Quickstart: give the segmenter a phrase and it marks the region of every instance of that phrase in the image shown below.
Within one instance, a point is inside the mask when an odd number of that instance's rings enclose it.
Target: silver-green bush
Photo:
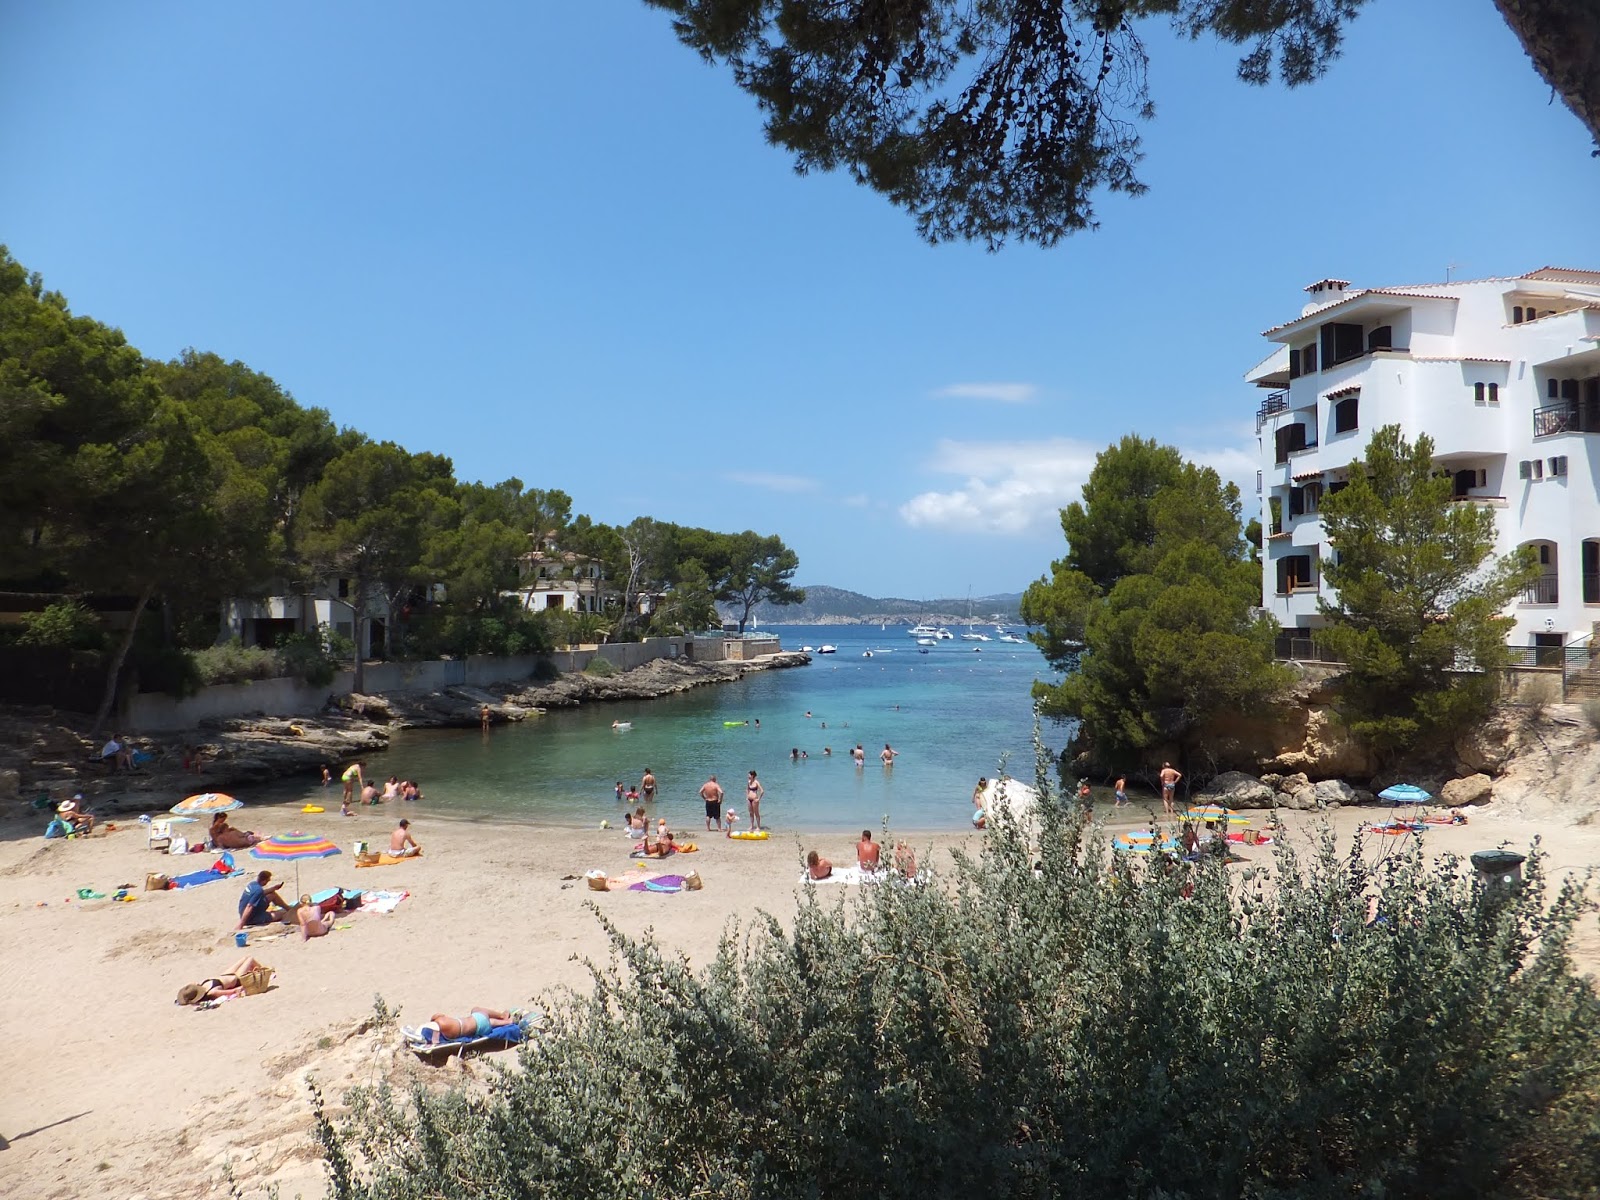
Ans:
[[[992,829],[978,858],[959,858],[946,877],[865,888],[854,898],[807,896],[788,930],[768,916],[726,933],[716,960],[698,972],[650,938],[630,939],[608,925],[613,961],[595,969],[593,994],[554,1002],[548,1032],[482,1092],[358,1090],[348,1124],[319,1123],[334,1198],[489,1197],[1213,1197],[1579,1195],[1600,1179],[1600,1000],[1569,960],[1570,934],[1588,906],[1580,883],[1550,881],[1536,852],[1520,890],[1483,890],[1453,862],[1393,853],[1375,867],[1338,853],[1330,834],[1304,856],[1279,845],[1275,871],[1112,858],[1049,804],[1039,865],[1016,836]]]

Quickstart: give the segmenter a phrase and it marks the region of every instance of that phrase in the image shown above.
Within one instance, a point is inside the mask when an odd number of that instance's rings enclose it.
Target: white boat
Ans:
[[[937,640],[954,640],[954,635],[946,628],[940,627],[935,631],[935,636]]]
[[[937,638],[939,630],[935,627],[923,623],[919,623],[908,630],[908,634],[914,638],[920,639],[925,638]]]
[[[832,654],[836,653],[836,647],[830,644],[824,644],[817,648],[817,654]]]
[[[961,635],[961,640],[985,642],[990,640],[989,636],[976,631],[975,625],[972,614],[972,602],[969,588],[967,631]]]
[[[815,648],[810,645],[804,645],[800,647],[801,652],[806,653],[811,653],[815,652]]]
[[[870,658],[874,656],[874,652],[871,650],[867,650],[862,653],[862,658]]]
[[[1012,633],[1007,632],[1000,635],[998,641],[1016,644],[1027,644],[1027,639]]]
[[[916,640],[918,645],[924,647],[932,646],[936,644],[936,637],[918,637]]]

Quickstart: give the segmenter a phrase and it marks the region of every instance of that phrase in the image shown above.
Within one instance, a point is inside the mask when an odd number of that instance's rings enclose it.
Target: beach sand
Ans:
[[[479,1005],[521,1007],[551,986],[586,987],[583,957],[604,958],[607,949],[589,902],[631,934],[653,927],[666,944],[704,963],[731,915],[793,914],[804,851],[815,845],[838,865],[851,864],[858,829],[804,837],[777,831],[767,842],[738,842],[685,829],[702,850],[649,866],[655,873],[697,870],[704,890],[677,894],[589,890],[581,876],[589,868],[636,875],[629,839],[620,832],[433,818],[424,805],[363,810],[357,817],[302,816],[296,806],[249,806],[235,824],[271,833],[303,828],[335,839],[346,853],[300,864],[302,890],[335,886],[410,891],[393,914],[351,914],[325,939],[253,937],[247,952],[235,948],[232,933],[242,881],[231,879],[180,892],[143,892],[132,903],[76,900],[79,886],[111,894],[120,883],[142,888],[146,871],[180,872],[209,866],[214,854],[174,858],[146,849],[144,826],[132,821],[87,840],[43,842],[33,821],[0,830],[0,1009],[11,1024],[0,1055],[0,1182],[11,1197],[195,1197],[221,1195],[220,1165],[232,1158],[250,1194],[276,1178],[285,1197],[322,1195],[321,1172],[309,1140],[308,1074],[335,1100],[350,1083],[422,1075],[457,1078],[462,1067],[424,1068],[402,1050],[394,1027],[364,1029],[377,994],[409,1024]],[[1506,843],[1521,851],[1539,835],[1557,870],[1600,865],[1600,831],[1554,814],[1497,812],[1475,809],[1467,827],[1430,827],[1428,851],[1464,854]],[[224,971],[248,952],[278,972],[273,990],[201,1012],[172,1003],[180,986]],[[399,815],[409,816],[425,856],[393,866],[357,870],[349,850],[357,838],[382,846]],[[1326,818],[1343,837],[1381,813],[1346,808],[1326,815],[1287,814],[1297,836]],[[977,843],[976,834],[908,834],[924,864],[945,862],[952,846]],[[1586,970],[1600,964],[1600,934],[1590,916],[1577,946]],[[1113,832],[1139,824],[1149,806],[1096,813]],[[276,864],[275,876],[294,885],[294,864]],[[236,851],[247,872],[261,864]]]

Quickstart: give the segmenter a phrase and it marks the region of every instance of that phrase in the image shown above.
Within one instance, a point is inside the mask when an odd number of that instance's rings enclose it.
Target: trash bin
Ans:
[[[1469,858],[1481,882],[1487,885],[1509,886],[1520,883],[1522,879],[1522,866],[1526,856],[1514,852],[1498,849],[1474,852]]]

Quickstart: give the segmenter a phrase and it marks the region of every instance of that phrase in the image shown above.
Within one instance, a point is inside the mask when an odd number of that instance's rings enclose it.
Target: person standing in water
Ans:
[[[751,823],[751,831],[756,832],[762,828],[760,814],[760,803],[764,795],[764,788],[758,779],[756,770],[752,769],[749,773],[749,778],[747,784],[747,806]]]
[[[850,753],[857,767],[864,767],[864,751],[862,745],[858,743]]]
[[[889,743],[885,743],[884,748],[879,757],[882,761],[885,768],[892,768],[894,759],[898,756],[898,752],[892,749]]]
[[[657,781],[650,768],[646,766],[641,780],[640,789],[641,800],[646,804],[653,803],[656,797],[657,789]]]

